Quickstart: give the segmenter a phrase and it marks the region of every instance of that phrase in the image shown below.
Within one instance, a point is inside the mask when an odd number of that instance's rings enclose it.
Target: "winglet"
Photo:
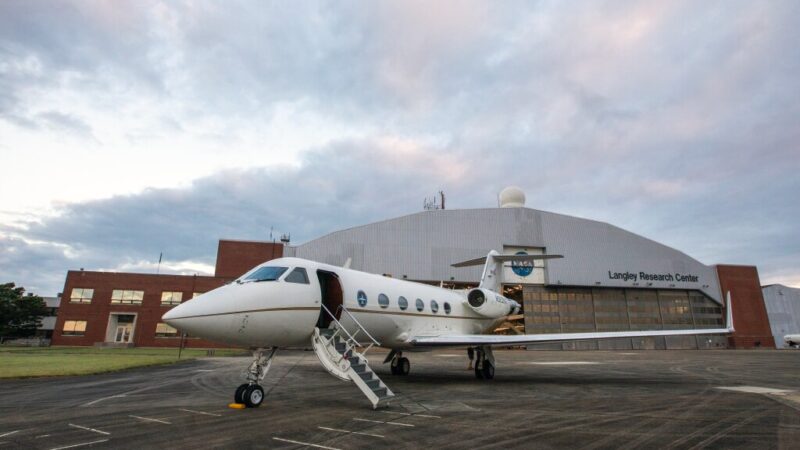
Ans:
[[[730,291],[727,291],[726,300],[726,327],[732,334],[735,330],[733,319],[733,315],[731,303],[731,296]]]

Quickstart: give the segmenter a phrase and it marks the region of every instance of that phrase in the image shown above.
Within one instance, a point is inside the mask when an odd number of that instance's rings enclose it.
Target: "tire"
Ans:
[[[486,361],[483,365],[482,374],[484,379],[490,380],[494,378],[495,369],[493,365],[488,361]]]
[[[395,364],[394,361],[391,364],[390,362],[390,367],[392,375],[400,375],[399,370],[399,365]]]
[[[262,387],[256,384],[246,387],[243,397],[244,404],[249,408],[256,408],[260,406],[263,401],[264,397],[264,392]]]
[[[242,384],[236,389],[234,397],[234,402],[240,404],[244,403],[244,395],[245,391],[249,385],[250,384]]]
[[[410,362],[407,358],[403,357],[398,362],[398,373],[401,375],[405,376],[409,374],[410,372]]]
[[[482,370],[478,368],[478,367],[477,363],[474,370],[475,374],[475,377],[478,379],[484,379],[484,375]]]

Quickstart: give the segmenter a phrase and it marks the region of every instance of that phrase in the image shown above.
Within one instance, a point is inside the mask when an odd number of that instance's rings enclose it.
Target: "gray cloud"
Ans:
[[[800,88],[799,5],[795,2],[671,2],[646,4],[611,2],[575,5],[521,2],[509,5],[446,2],[270,4],[260,3],[70,3],[2,2],[0,8],[0,117],[17,126],[90,136],[99,127],[78,110],[42,108],[38,102],[48,92],[82,92],[96,114],[116,114],[120,104],[145,99],[165,109],[148,111],[142,128],[124,130],[126,138],[145,147],[151,136],[197,133],[247,165],[248,154],[236,154],[241,125],[275,124],[281,105],[290,104],[334,127],[353,124],[359,137],[343,131],[329,143],[304,151],[299,166],[231,169],[201,178],[182,189],[147,189],[137,194],[63,205],[57,216],[0,227],[19,250],[34,241],[69,245],[70,251],[54,260],[65,266],[115,267],[122,262],[150,260],[162,250],[176,260],[212,261],[218,237],[265,239],[271,225],[302,241],[339,228],[416,211],[424,196],[445,188],[454,207],[492,206],[496,192],[512,182],[526,189],[532,207],[604,220],[674,246],[706,262],[758,263],[764,278],[780,276],[800,284],[800,241],[793,224],[800,222],[796,192],[800,192]],[[2,272],[15,274],[13,267],[30,267],[43,252],[64,248],[37,246],[2,261]],[[198,132],[196,122],[221,125]],[[284,151],[264,141],[264,152]]]

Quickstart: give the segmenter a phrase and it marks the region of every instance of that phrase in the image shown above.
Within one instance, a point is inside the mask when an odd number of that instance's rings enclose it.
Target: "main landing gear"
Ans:
[[[253,361],[248,369],[247,378],[247,383],[241,385],[236,389],[234,397],[235,403],[242,404],[249,408],[255,408],[260,406],[264,398],[264,389],[257,383],[264,379],[271,366],[272,359],[277,351],[277,347],[272,347],[269,354],[265,356],[265,349],[259,348],[253,351]]]
[[[397,375],[404,376],[409,374],[410,370],[410,361],[406,358],[402,356],[402,351],[391,350],[391,353],[387,357],[386,361],[391,360],[390,368],[393,375]]]
[[[474,369],[476,379],[485,379],[489,380],[494,378],[495,367],[494,362],[494,357],[490,346],[474,348],[475,358],[475,365]]]

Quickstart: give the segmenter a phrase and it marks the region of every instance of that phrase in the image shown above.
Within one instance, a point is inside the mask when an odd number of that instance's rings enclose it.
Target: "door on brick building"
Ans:
[[[111,342],[123,344],[127,344],[133,342],[133,338],[135,321],[136,316],[133,314],[111,314],[109,317],[109,327],[106,342]]]

